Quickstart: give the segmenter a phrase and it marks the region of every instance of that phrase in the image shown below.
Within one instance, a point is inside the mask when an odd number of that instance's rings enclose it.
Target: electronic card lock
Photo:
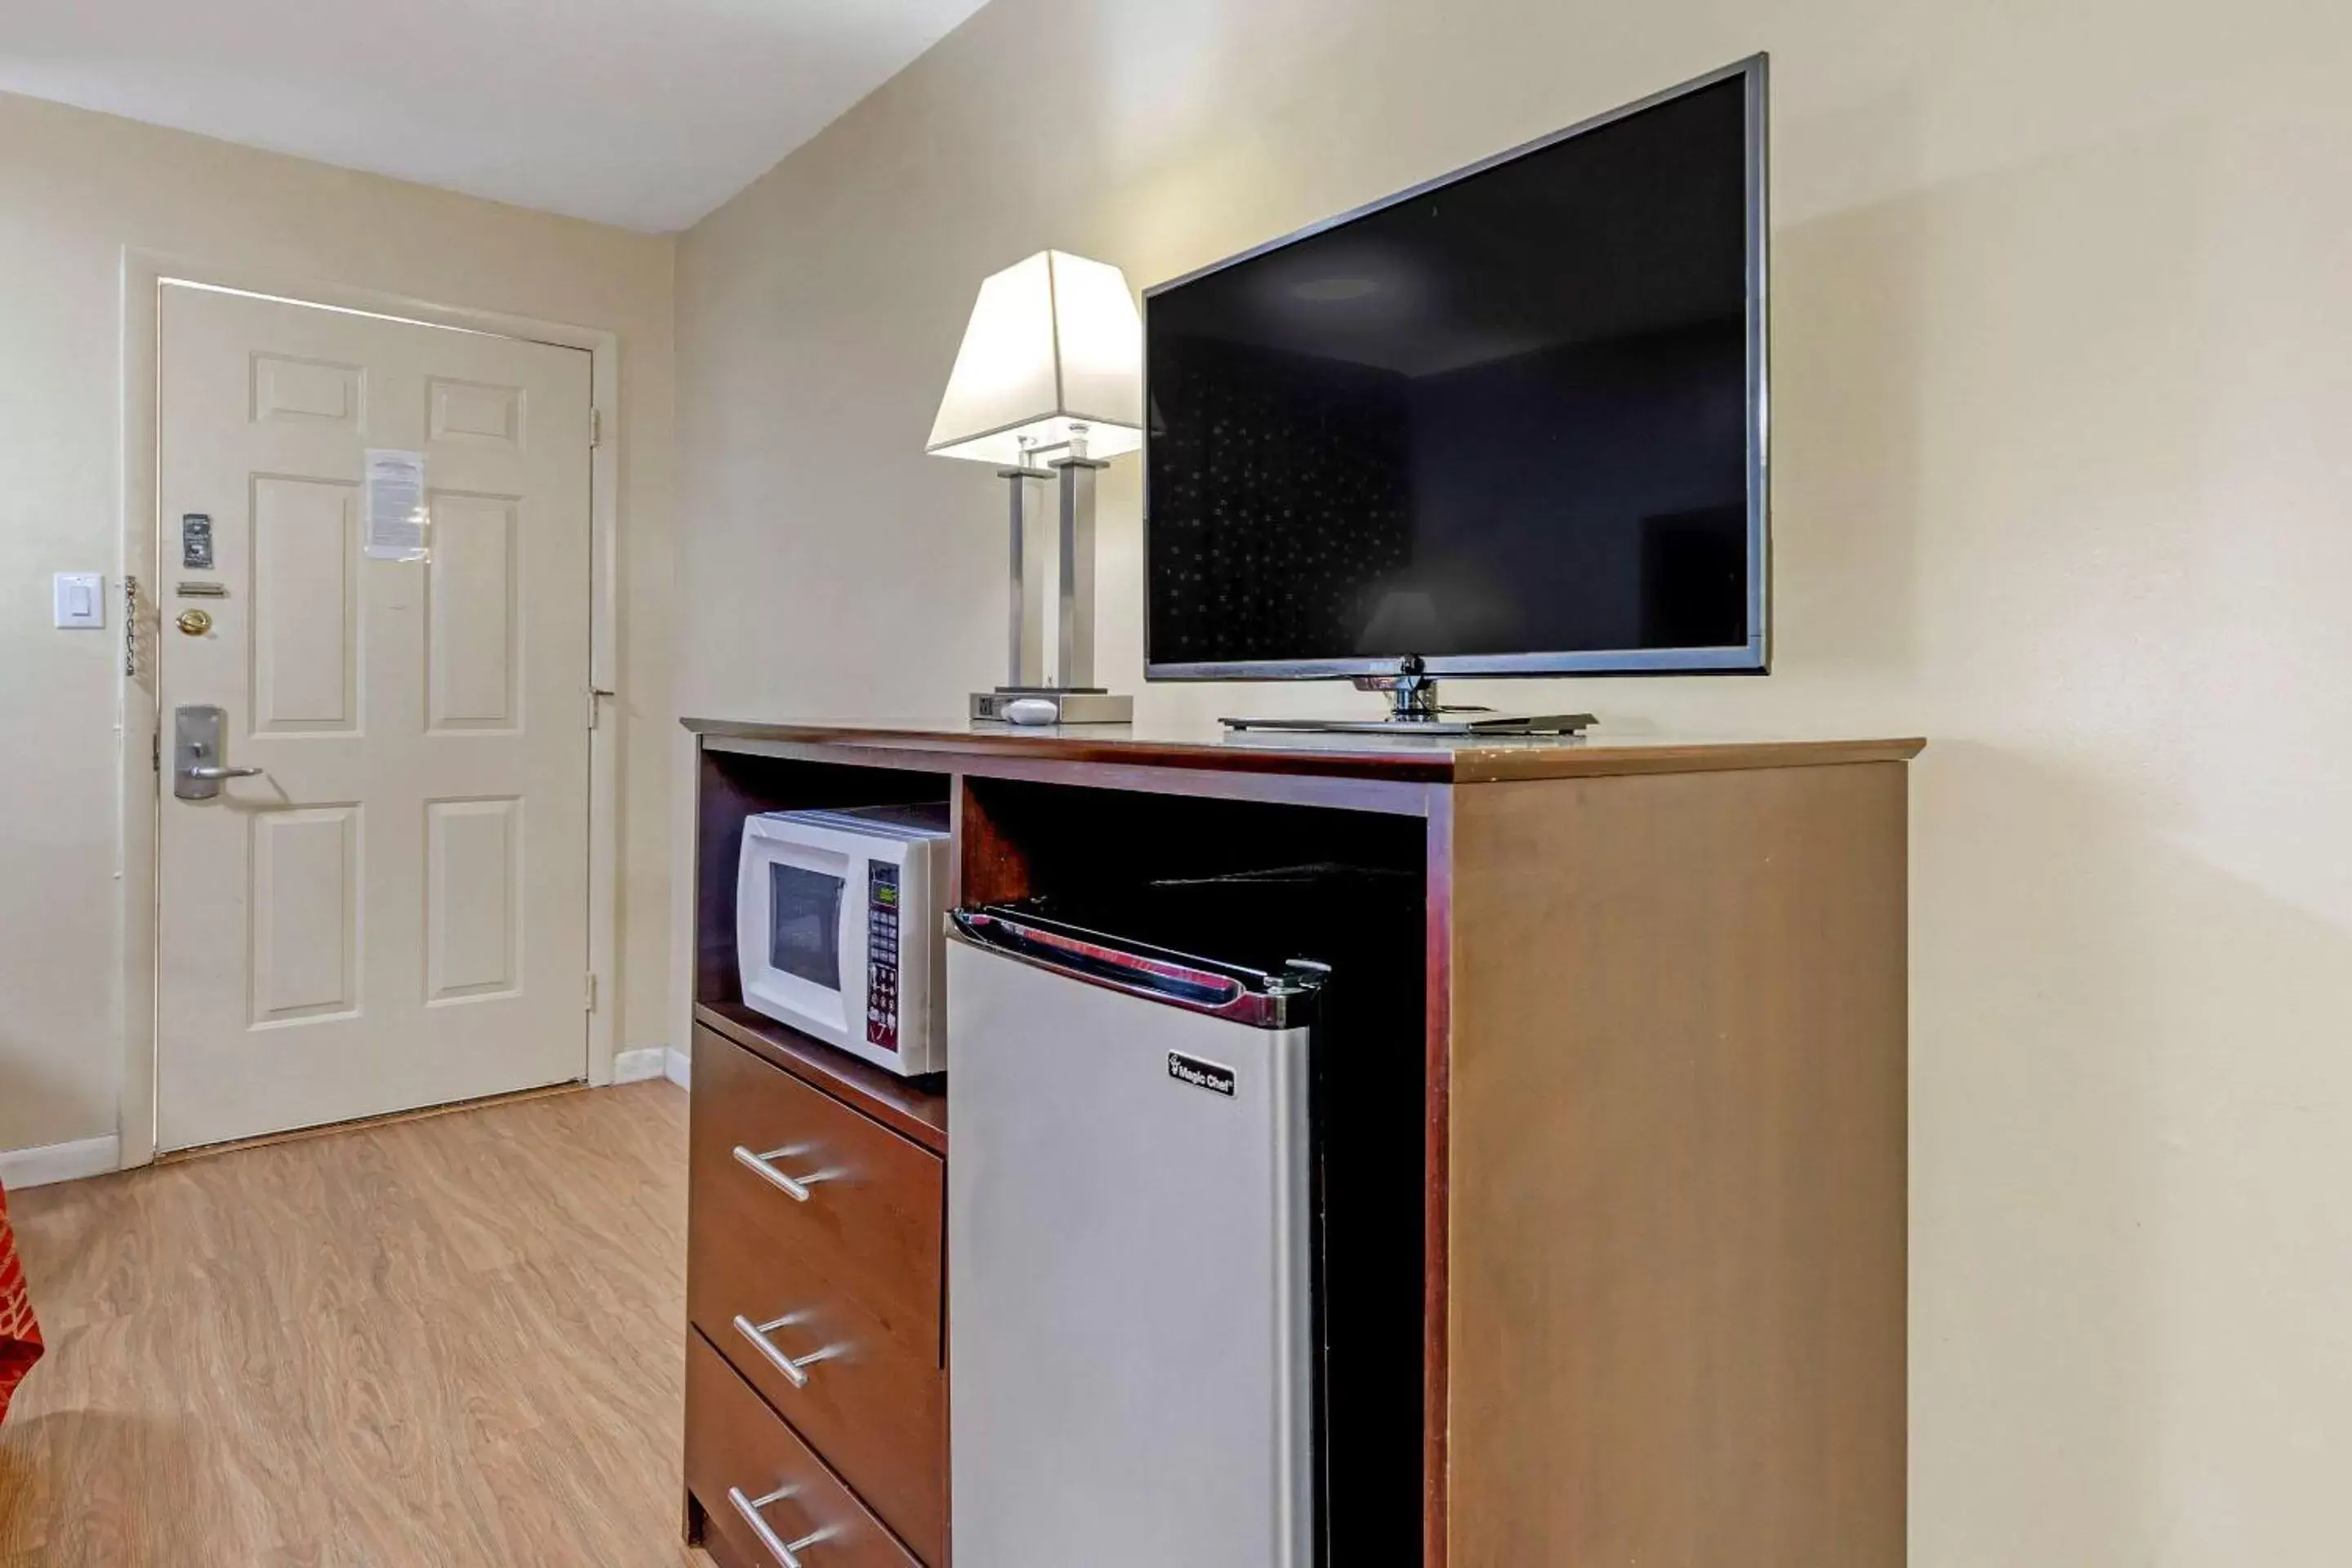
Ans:
[[[174,797],[189,801],[211,800],[220,795],[222,780],[263,774],[262,768],[228,766],[221,762],[226,713],[217,706],[183,706],[175,709],[173,786]]]

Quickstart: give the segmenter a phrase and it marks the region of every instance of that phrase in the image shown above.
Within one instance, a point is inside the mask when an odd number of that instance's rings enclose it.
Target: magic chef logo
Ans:
[[[1171,1051],[1168,1057],[1168,1071],[1171,1078],[1186,1084],[1231,1098],[1236,1093],[1236,1076],[1233,1069]]]

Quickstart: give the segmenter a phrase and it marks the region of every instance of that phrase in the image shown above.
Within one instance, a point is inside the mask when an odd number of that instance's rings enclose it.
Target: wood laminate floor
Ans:
[[[687,1096],[660,1081],[552,1097],[234,1152],[11,1195],[10,1205],[50,1353],[24,1386],[0,1438],[0,1568],[474,1567],[648,1568],[708,1562],[679,1545]]]

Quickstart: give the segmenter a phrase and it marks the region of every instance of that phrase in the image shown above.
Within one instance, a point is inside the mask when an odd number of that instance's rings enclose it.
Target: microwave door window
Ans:
[[[845,885],[840,877],[780,862],[770,865],[772,968],[837,994],[841,990],[840,914]]]

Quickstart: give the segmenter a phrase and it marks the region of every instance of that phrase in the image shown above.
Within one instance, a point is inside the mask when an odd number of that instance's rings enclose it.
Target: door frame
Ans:
[[[591,450],[591,691],[619,694],[618,566],[620,446],[619,337],[612,331],[431,301],[247,267],[125,246],[121,254],[121,487],[123,533],[110,625],[136,656],[119,665],[121,806],[115,873],[120,889],[117,1005],[123,1065],[117,1121],[122,1170],[153,1163],[157,1142],[157,910],[162,790],[155,762],[161,729],[157,685],[162,606],[154,593],[162,528],[158,470],[160,434],[160,289],[169,280],[434,326],[451,327],[585,351],[591,358],[591,401],[599,432]],[[612,1083],[619,1026],[617,974],[620,695],[589,698],[599,706],[589,740],[588,963],[595,1005],[586,1011],[585,1081],[598,1088]],[[136,616],[126,614],[122,583],[135,575],[141,588]]]

